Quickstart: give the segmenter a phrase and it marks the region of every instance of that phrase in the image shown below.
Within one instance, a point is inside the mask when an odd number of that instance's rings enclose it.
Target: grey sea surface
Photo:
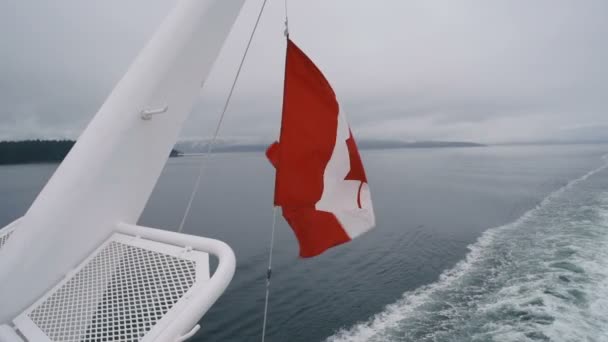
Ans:
[[[288,225],[280,217],[275,240],[267,341],[608,341],[608,176],[607,161],[608,145],[555,145],[547,146],[498,146],[467,148],[366,150],[362,152],[377,217],[377,228],[350,243],[335,248],[314,259],[299,259],[297,243]],[[218,153],[207,159],[202,184],[183,232],[225,240],[234,250],[238,261],[236,274],[226,293],[203,319],[194,341],[255,341],[261,338],[266,273],[272,214],[274,172],[261,152],[246,153]],[[143,225],[171,230],[179,227],[202,157],[170,158],[139,223]],[[6,225],[24,213],[57,166],[55,164],[0,166],[0,226]]]

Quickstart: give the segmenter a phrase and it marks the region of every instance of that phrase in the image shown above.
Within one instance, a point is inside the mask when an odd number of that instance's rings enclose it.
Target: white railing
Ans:
[[[88,341],[111,340],[134,341],[182,341],[192,336],[199,329],[198,322],[225,290],[233,277],[236,265],[235,257],[230,247],[221,241],[156,229],[127,224],[119,224],[114,234],[52,289],[13,321],[16,329],[29,341]],[[217,256],[219,263],[215,272],[210,276],[208,253]]]
[[[197,323],[227,288],[234,275],[236,267],[236,258],[231,248],[225,243],[218,240],[184,234],[157,229],[125,224],[119,224],[119,231],[135,235],[139,235],[144,238],[160,240],[170,244],[185,246],[211,254],[217,257],[219,262],[216,271],[206,284],[200,283],[193,289],[193,295],[189,297],[185,308],[176,314],[171,325],[166,328],[157,340],[162,341],[177,341],[183,339],[185,334],[195,333],[194,329],[198,330]]]

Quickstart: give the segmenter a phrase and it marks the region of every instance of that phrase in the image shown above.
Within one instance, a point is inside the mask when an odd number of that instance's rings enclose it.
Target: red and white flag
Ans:
[[[341,111],[332,88],[318,68],[292,41],[288,39],[286,58],[282,120],[279,142],[274,143],[267,149],[267,157],[276,169],[274,205],[282,207],[283,215],[294,231],[300,245],[300,257],[316,256],[331,247],[347,242],[369,230],[376,224],[366,176],[356,144],[345,117]]]

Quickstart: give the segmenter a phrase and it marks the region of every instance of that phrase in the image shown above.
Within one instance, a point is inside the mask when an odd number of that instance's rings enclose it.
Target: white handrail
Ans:
[[[123,223],[118,223],[116,232],[137,236],[142,238],[184,247],[191,247],[196,250],[215,255],[219,261],[218,267],[209,280],[203,283],[194,286],[186,307],[180,311],[178,316],[171,320],[171,324],[167,325],[155,340],[160,341],[180,341],[184,335],[188,334],[225,290],[232,279],[236,268],[236,258],[231,248],[225,243],[221,241],[207,238],[146,227]]]
[[[165,106],[161,108],[151,109],[145,109],[140,112],[141,118],[144,120],[151,120],[153,115],[156,115],[166,113],[168,110],[168,105],[165,105]]]

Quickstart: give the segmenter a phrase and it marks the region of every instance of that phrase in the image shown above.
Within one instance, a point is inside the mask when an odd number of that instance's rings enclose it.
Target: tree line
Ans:
[[[73,140],[43,140],[37,139],[35,140],[13,141],[0,141],[0,165],[34,163],[49,163],[62,161],[76,142]],[[180,155],[180,151],[172,150],[170,156],[176,156]]]

